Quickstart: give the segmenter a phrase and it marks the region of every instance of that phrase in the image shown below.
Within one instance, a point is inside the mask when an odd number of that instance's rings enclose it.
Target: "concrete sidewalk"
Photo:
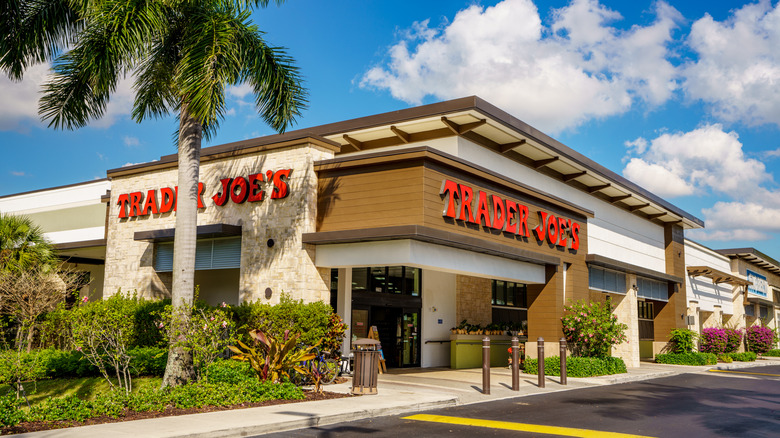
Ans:
[[[377,395],[298,403],[124,422],[38,432],[16,435],[20,437],[77,437],[81,438],[126,437],[148,437],[161,438],[184,437],[229,437],[255,435],[355,420],[487,401],[605,385],[640,381],[679,374],[705,372],[710,369],[735,369],[766,365],[780,365],[778,358],[745,363],[720,364],[716,366],[685,366],[642,363],[640,367],[630,369],[627,374],[586,378],[569,378],[566,386],[560,385],[558,377],[547,377],[546,388],[537,388],[537,376],[520,373],[520,391],[511,391],[511,371],[505,368],[492,368],[490,395],[482,394],[482,369],[454,370],[447,368],[396,370],[380,375]],[[325,387],[327,391],[348,393],[352,382]]]

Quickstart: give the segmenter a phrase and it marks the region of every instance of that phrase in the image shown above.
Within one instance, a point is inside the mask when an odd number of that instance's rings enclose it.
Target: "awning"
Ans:
[[[736,275],[717,270],[713,268],[705,266],[689,266],[687,269],[688,275],[692,277],[703,276],[712,279],[713,283],[716,284],[725,283],[737,286],[747,286],[753,283]]]
[[[242,235],[242,228],[240,225],[222,224],[210,224],[206,225],[197,226],[197,238],[199,239],[238,236]],[[139,241],[146,241],[157,242],[174,241],[175,228],[163,229],[134,232],[134,240]]]

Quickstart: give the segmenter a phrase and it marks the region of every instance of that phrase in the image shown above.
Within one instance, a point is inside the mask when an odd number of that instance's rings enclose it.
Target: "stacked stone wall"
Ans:
[[[486,325],[492,323],[492,303],[491,305],[492,284],[490,279],[461,275],[457,275],[456,280],[456,321],[459,323],[465,319],[471,324],[475,324]]]
[[[329,284],[314,264],[314,248],[302,244],[302,233],[314,232],[316,226],[317,178],[313,165],[315,161],[333,158],[333,152],[308,144],[293,146],[205,162],[201,164],[200,180],[205,186],[203,197],[205,207],[198,211],[198,225],[221,224],[240,225],[242,229],[240,280],[237,301],[261,300],[276,304],[282,292],[307,302],[329,299]],[[170,296],[172,273],[154,271],[155,243],[134,240],[134,232],[175,228],[175,212],[119,219],[118,196],[132,192],[141,192],[146,196],[147,192],[165,187],[175,188],[177,179],[176,167],[113,178],[107,235],[105,296],[119,291],[136,291],[140,296],[154,298]],[[269,199],[273,185],[267,182],[262,185],[266,195],[261,202],[246,202],[239,204],[229,201],[223,206],[216,206],[211,197],[221,190],[220,179],[281,170],[292,169],[288,179],[289,195],[281,199]],[[272,291],[267,299],[266,289]]]

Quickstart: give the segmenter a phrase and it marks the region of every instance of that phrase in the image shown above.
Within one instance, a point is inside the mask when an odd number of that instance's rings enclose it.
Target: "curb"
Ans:
[[[178,435],[174,438],[214,438],[259,435],[282,432],[359,420],[383,416],[396,415],[408,412],[415,412],[455,406],[457,405],[458,397],[452,397],[436,401],[389,407],[360,410],[347,413],[342,413],[318,416],[313,416],[309,418],[275,423],[240,427],[227,427],[223,429]]]

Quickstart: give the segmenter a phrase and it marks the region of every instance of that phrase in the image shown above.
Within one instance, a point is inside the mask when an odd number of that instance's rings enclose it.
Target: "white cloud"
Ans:
[[[130,147],[136,147],[140,145],[140,142],[138,138],[129,136],[124,136],[123,138],[123,142],[125,146]]]
[[[780,192],[770,189],[774,184],[773,178],[760,161],[745,156],[743,146],[736,132],[726,132],[720,124],[710,124],[688,132],[665,133],[652,140],[641,138],[626,143],[630,155],[637,155],[630,158],[623,172],[625,177],[662,196],[670,197],[696,194],[703,197],[715,195],[726,200],[716,202],[712,207],[701,209],[707,229],[687,231],[687,237],[704,241],[767,240],[780,231]]]
[[[253,92],[252,86],[246,83],[242,83],[234,86],[232,85],[227,87],[226,91],[232,96],[239,99],[242,99]]]
[[[23,171],[11,171],[10,173],[12,176],[21,177],[27,176],[27,174]]]
[[[687,42],[699,59],[684,66],[682,73],[685,77],[683,88],[691,99],[699,99],[711,105],[710,109],[713,114],[725,121],[745,123],[749,125],[764,124],[780,125],[780,53],[780,3],[773,8],[769,1],[761,1],[735,10],[729,18],[722,22],[717,22],[708,14],[693,23]]]
[[[0,130],[7,131],[27,132],[30,127],[35,125],[44,126],[39,118],[37,105],[40,87],[47,79],[49,72],[49,64],[39,64],[31,67],[27,70],[23,80],[19,82],[12,81],[4,74],[0,73],[0,94],[4,102],[0,107]]]
[[[681,17],[675,9],[662,2],[656,4],[656,21],[646,27],[636,26],[624,31],[609,26],[608,22],[620,19],[620,15],[592,0],[575,0],[568,6],[555,10],[550,28],[543,27],[538,10],[531,0],[506,0],[492,7],[474,5],[457,13],[451,24],[436,28],[430,27],[428,21],[418,22],[389,49],[387,64],[375,66],[363,75],[360,86],[388,90],[395,98],[417,105],[428,95],[446,99],[476,94],[509,111],[545,131],[557,131],[576,126],[588,120],[623,113],[639,101],[654,107],[669,99],[676,88],[674,67],[666,59],[672,31]]]
[[[734,132],[725,132],[720,124],[706,125],[689,132],[665,133],[650,141],[642,138],[626,143],[640,156],[631,158],[622,173],[625,177],[662,196],[677,196],[693,194],[717,193],[734,198],[754,196],[761,185],[772,180],[772,176],[766,171],[764,164],[757,160],[745,156],[738,135]],[[637,144],[645,144],[644,148],[636,148]]]

